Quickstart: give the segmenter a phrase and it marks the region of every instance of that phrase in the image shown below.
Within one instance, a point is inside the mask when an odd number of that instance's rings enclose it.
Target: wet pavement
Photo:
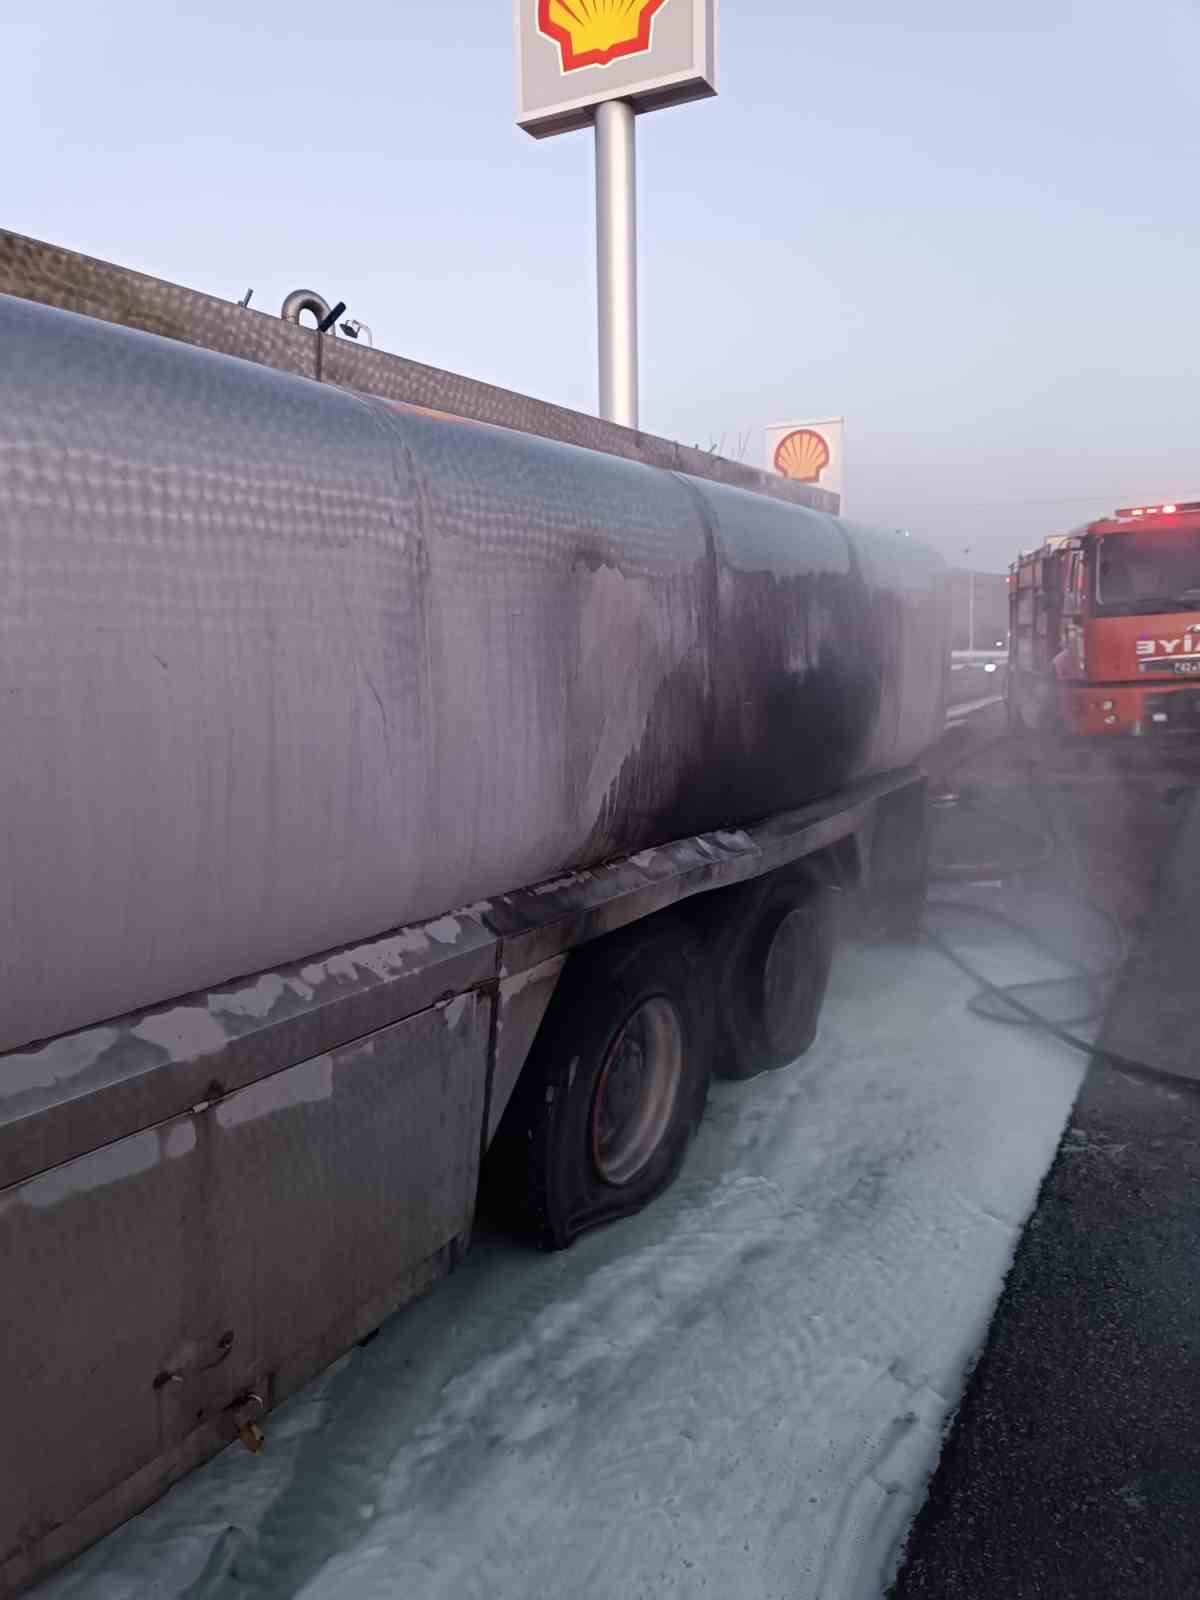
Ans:
[[[1093,1062],[1022,1239],[986,1340],[953,1423],[926,1501],[910,1535],[906,1563],[889,1593],[896,1600],[1041,1600],[1175,1600],[1200,1595],[1200,1086],[1192,1081],[1157,1083]],[[1121,914],[1134,948],[1100,1031],[1100,1043],[1158,1066],[1196,1069],[1200,1028],[1200,802],[1154,776],[1048,775],[1043,795],[1018,798],[1000,751],[980,756],[968,780],[980,798],[1028,818],[1030,805],[1048,803],[1065,828],[1046,873],[1065,873]],[[943,826],[942,847],[968,844],[969,821],[956,814]]]
[[[1200,1097],[1093,1068],[1029,1223],[923,1510],[910,1537],[907,1563],[891,1593],[898,1600],[1016,1600],[1023,1596],[1062,1600],[1176,1600],[1200,1593]]]

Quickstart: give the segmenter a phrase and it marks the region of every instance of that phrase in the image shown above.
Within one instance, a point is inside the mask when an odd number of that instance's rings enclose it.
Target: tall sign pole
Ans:
[[[638,427],[638,371],[636,117],[640,113],[716,94],[716,0],[514,0],[516,48],[518,124],[537,138],[595,125],[597,249],[597,308],[600,416],[632,428]]]
[[[637,241],[636,198],[636,114],[628,101],[608,100],[595,107],[597,267],[597,310],[599,353],[599,410],[602,417],[635,429],[638,425]]]

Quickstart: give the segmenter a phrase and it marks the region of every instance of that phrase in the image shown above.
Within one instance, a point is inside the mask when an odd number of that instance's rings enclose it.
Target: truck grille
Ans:
[[[1146,695],[1144,702],[1144,722],[1147,732],[1190,732],[1200,734],[1200,688]]]

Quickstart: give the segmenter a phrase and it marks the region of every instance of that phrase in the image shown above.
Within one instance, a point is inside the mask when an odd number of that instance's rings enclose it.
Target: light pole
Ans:
[[[974,646],[975,618],[975,589],[973,568],[968,568],[969,617],[968,624],[968,652],[973,654]],[[971,552],[971,547],[964,547],[963,553],[969,556]]]
[[[973,569],[969,572],[969,613],[968,646],[969,653],[974,651],[975,615],[975,575]]]

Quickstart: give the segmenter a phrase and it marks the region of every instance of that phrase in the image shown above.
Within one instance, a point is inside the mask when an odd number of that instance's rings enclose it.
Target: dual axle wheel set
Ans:
[[[488,1156],[484,1183],[493,1211],[545,1248],[563,1248],[588,1228],[638,1211],[673,1181],[703,1114],[711,1075],[742,1080],[788,1064],[813,1043],[834,945],[834,892],[802,868],[791,868],[700,898],[690,910],[662,913],[581,949],[568,964]]]

